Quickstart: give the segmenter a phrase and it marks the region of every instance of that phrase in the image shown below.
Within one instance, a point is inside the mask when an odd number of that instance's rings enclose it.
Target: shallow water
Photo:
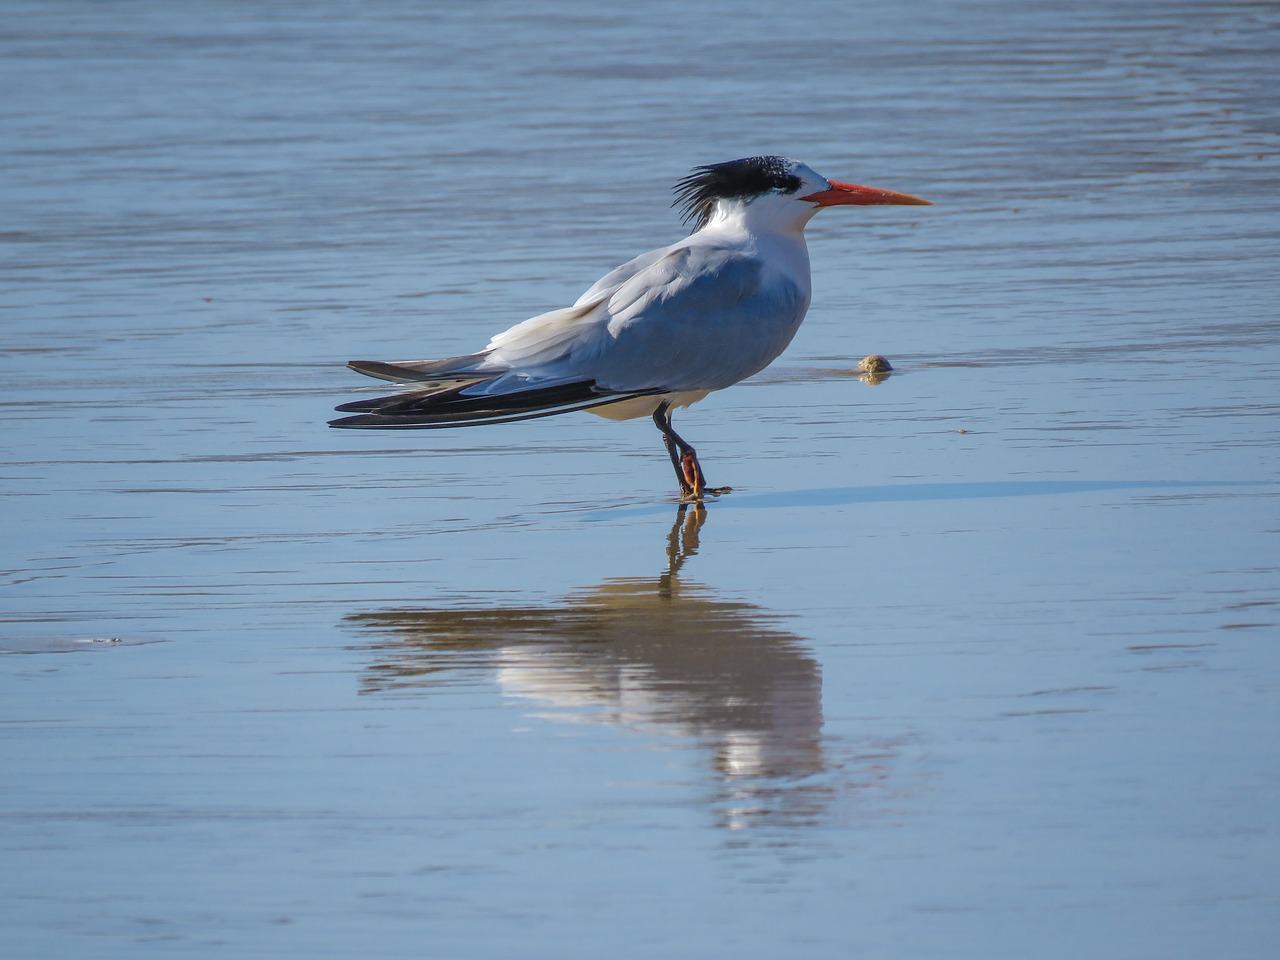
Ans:
[[[5,957],[188,955],[408,956],[1271,957],[1280,932],[1277,729],[1280,319],[1275,5],[1165,2],[871,4],[838,18],[826,4],[640,4],[602,14],[577,4],[484,3],[451,10],[313,3],[305,11],[148,4],[8,3],[0,36],[3,107],[3,601],[0,652],[0,948]],[[828,211],[810,226],[815,303],[789,354],[759,377],[679,415],[710,476],[736,491],[701,510],[678,507],[655,430],[581,415],[467,431],[370,435],[325,429],[331,407],[366,390],[343,360],[456,354],[522,317],[568,302],[614,263],[680,235],[667,188],[693,164],[762,152],[794,154],[829,176],[926,195],[936,207]],[[859,380],[856,360],[876,351],[897,369],[877,386]]]

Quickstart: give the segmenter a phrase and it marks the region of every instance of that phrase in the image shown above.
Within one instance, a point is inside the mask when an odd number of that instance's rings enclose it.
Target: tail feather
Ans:
[[[452,387],[435,386],[425,389],[407,391],[403,393],[348,402],[338,406],[334,409],[339,412],[380,412],[384,414],[390,414],[402,412],[413,412],[421,405],[440,406],[453,400],[459,396],[461,391],[484,381],[473,378]]]
[[[486,352],[432,361],[412,361],[394,362],[354,360],[348,362],[348,368],[374,378],[395,382],[412,383],[448,383],[468,379],[475,381],[475,366],[487,358]]]
[[[420,390],[343,404],[336,409],[340,412],[353,412],[359,414],[329,422],[332,427],[387,429],[412,428],[440,428],[485,423],[502,423],[537,418],[592,408],[659,392],[655,390],[616,394],[600,390],[590,381],[535,388],[493,395],[466,395],[463,391],[479,382],[473,377],[469,382],[450,387]]]

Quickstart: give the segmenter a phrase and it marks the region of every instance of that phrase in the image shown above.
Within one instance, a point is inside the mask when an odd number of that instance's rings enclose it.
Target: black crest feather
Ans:
[[[718,200],[754,197],[770,191],[790,192],[799,188],[802,181],[793,171],[793,163],[785,158],[774,156],[758,156],[696,167],[691,173],[677,182],[674,188],[676,198],[672,205],[681,207],[684,222],[692,222],[696,231],[706,225]]]

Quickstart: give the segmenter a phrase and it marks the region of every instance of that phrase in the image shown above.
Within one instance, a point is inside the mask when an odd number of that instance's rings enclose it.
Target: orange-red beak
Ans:
[[[831,188],[804,196],[802,200],[816,203],[821,207],[837,205],[932,205],[930,201],[925,200],[904,193],[835,181],[828,181]]]

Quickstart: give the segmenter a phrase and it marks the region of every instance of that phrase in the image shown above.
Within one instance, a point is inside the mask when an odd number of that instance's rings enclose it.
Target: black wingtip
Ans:
[[[379,418],[366,415],[360,415],[341,418],[329,421],[327,426],[335,428],[344,428],[359,427],[369,425],[368,421],[375,421]],[[339,406],[338,410],[341,411],[343,408]]]
[[[346,365],[354,371],[373,378],[395,382],[412,383],[422,383],[435,381],[448,382],[478,381],[494,374],[477,374],[474,367],[485,359],[487,352],[428,361],[392,362],[369,360],[349,360]]]
[[[383,398],[369,400],[353,401],[339,405],[334,408],[336,412],[363,412],[375,409],[377,405],[383,401]]]

